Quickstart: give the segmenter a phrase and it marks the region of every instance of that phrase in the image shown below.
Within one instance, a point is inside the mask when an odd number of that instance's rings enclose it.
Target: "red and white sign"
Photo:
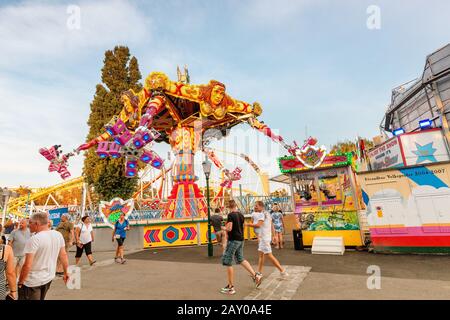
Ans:
[[[379,146],[369,151],[368,154],[372,170],[376,170],[389,168],[400,167],[404,166],[403,160],[401,152],[400,142],[398,137],[394,137]]]

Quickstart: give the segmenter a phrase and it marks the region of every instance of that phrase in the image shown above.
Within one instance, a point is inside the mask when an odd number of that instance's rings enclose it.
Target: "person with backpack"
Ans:
[[[14,261],[14,255],[11,246],[0,244],[0,300],[16,300],[17,298],[16,275]],[[9,293],[7,292],[7,288],[9,288]]]
[[[112,235],[112,242],[113,240],[113,243],[115,238],[117,242],[117,246],[115,258],[115,262],[123,264],[127,261],[124,258],[124,242],[126,238],[126,232],[130,230],[129,220],[125,219],[125,214],[121,212],[119,219],[116,221]]]

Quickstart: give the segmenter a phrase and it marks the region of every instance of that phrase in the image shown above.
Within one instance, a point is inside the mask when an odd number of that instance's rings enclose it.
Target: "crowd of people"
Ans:
[[[69,248],[76,245],[75,264],[78,265],[84,251],[91,266],[96,263],[92,253],[92,243],[94,239],[94,233],[89,216],[82,217],[80,223],[76,225],[70,221],[68,215],[62,215],[59,223],[54,229],[47,213],[35,213],[29,218],[13,223],[10,219],[3,229],[0,224],[0,233],[2,237],[0,241],[0,300],[44,300],[52,282],[57,277],[61,277],[66,284],[69,278],[68,269],[69,264],[68,257]],[[126,233],[130,228],[128,221],[123,213],[116,223],[113,232],[113,240],[117,239],[117,246],[115,262],[125,263],[124,254],[124,244]]]
[[[52,282],[55,277],[61,277],[66,284],[69,278],[68,269],[68,252],[75,244],[75,264],[78,265],[84,252],[91,267],[96,263],[92,251],[92,243],[94,239],[93,227],[89,216],[82,217],[80,223],[75,225],[70,220],[68,215],[62,215],[59,223],[54,229],[47,213],[35,213],[28,219],[23,219],[15,223],[11,222],[3,228],[0,224],[0,233],[4,235],[0,241],[0,300],[44,300]],[[255,286],[259,287],[263,279],[264,260],[268,259],[279,271],[282,277],[287,277],[287,272],[273,254],[272,245],[281,250],[284,244],[283,237],[285,226],[282,212],[278,204],[273,205],[270,212],[266,211],[263,201],[256,201],[250,223],[245,223],[244,215],[238,210],[237,204],[234,200],[230,200],[227,207],[228,213],[225,221],[220,210],[216,209],[211,219],[214,234],[218,244],[222,245],[222,264],[227,267],[227,285],[219,290],[225,294],[235,294],[233,260],[240,265],[250,274]],[[121,264],[125,264],[124,253],[124,244],[130,225],[123,212],[114,225],[112,233],[112,240],[117,242],[114,261]],[[244,227],[253,228],[258,240],[258,263],[256,271],[244,257]]]

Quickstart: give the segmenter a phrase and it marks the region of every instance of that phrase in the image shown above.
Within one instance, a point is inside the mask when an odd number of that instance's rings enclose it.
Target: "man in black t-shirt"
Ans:
[[[231,295],[236,293],[233,282],[234,280],[234,271],[232,265],[233,257],[237,265],[241,264],[251,275],[254,282],[258,287],[261,282],[262,276],[256,274],[254,270],[247,260],[244,259],[243,252],[244,238],[243,234],[244,228],[244,218],[243,214],[239,212],[235,200],[230,200],[228,207],[230,211],[228,215],[225,229],[228,233],[228,241],[226,249],[222,257],[222,264],[227,267],[228,285],[220,290],[222,293]]]

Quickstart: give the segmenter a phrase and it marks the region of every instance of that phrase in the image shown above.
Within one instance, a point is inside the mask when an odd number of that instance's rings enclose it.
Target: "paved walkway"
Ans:
[[[148,299],[152,300],[165,299],[187,300],[198,299],[235,300],[250,299],[450,299],[450,256],[426,256],[370,254],[366,252],[347,251],[343,256],[313,255],[308,251],[296,251],[292,249],[292,244],[288,243],[286,249],[274,251],[275,256],[288,268],[289,276],[285,279],[279,279],[279,272],[269,265],[263,270],[266,276],[259,289],[255,289],[252,281],[247,272],[238,265],[235,269],[237,295],[229,296],[223,295],[218,290],[226,284],[226,270],[220,263],[219,248],[214,246],[215,257],[207,257],[207,247],[201,246],[144,250],[127,254],[127,263],[123,265],[113,262],[114,252],[94,252],[98,263],[94,266],[89,266],[83,256],[81,275],[81,290],[68,290],[60,278],[55,279],[49,292],[48,299]],[[369,266],[379,266],[381,273],[380,288],[371,290],[367,286]],[[245,245],[245,256],[254,267],[257,263],[256,243],[248,241]],[[74,253],[70,252],[70,259],[72,263]]]
[[[273,271],[262,283],[259,288],[255,288],[249,295],[244,298],[246,300],[291,300],[298,290],[300,285],[306,277],[311,269],[310,267],[294,266],[285,266],[288,276],[282,277],[280,274],[279,270]]]

